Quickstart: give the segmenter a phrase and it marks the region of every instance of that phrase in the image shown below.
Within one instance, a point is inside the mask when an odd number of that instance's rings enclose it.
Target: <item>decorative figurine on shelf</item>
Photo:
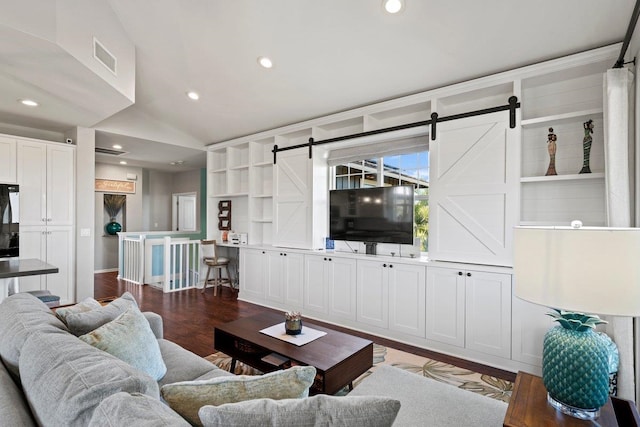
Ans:
[[[591,119],[583,123],[584,130],[583,149],[583,154],[584,158],[583,162],[583,166],[579,174],[587,173],[591,173],[589,164],[590,160],[590,153],[592,142],[592,136],[594,125]]]
[[[555,133],[553,133],[553,128],[550,127],[548,137],[548,149],[550,160],[548,168],[545,176],[557,175],[555,167],[555,159],[557,147],[556,143],[557,137]]]
[[[286,334],[291,335],[297,335],[301,334],[302,328],[302,320],[300,312],[293,311],[285,312],[285,330]]]

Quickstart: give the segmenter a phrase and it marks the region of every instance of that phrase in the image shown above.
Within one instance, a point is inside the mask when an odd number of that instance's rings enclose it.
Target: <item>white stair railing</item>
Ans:
[[[144,249],[144,244],[145,236],[142,235],[138,237],[126,237],[122,239],[122,259],[123,263],[121,271],[121,279],[123,280],[142,285],[144,282],[144,268],[145,264]]]
[[[200,260],[200,240],[176,241],[172,241],[171,237],[164,237],[164,260],[163,264],[164,270],[163,293],[172,292],[193,288],[197,286],[199,280]]]

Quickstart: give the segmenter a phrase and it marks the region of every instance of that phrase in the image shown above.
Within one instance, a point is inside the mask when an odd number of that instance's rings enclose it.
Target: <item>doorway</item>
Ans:
[[[172,195],[172,231],[193,232],[197,231],[197,193],[193,192],[191,193],[176,193]]]

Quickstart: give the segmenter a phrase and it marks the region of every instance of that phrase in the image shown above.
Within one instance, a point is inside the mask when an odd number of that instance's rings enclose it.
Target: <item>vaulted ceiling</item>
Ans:
[[[143,146],[139,161],[167,163],[161,154],[167,148],[174,159],[176,146],[193,163],[205,145],[403,95],[414,93],[621,41],[629,24],[634,4],[633,0],[547,0],[525,1],[503,0],[404,0],[404,10],[394,15],[384,12],[381,0],[97,0],[87,3],[80,0],[0,0],[0,119],[2,123],[60,132],[77,125],[97,128],[97,145],[109,145],[116,141]],[[80,42],[64,25],[81,26],[87,35],[118,33],[113,43],[134,46],[133,56],[123,47],[123,65],[130,56],[135,74],[135,92],[125,85],[114,90],[108,76],[87,61],[78,60],[71,47]],[[15,101],[26,98],[37,98],[42,107],[28,108]],[[256,58],[267,55],[275,64],[270,70],[260,67]],[[193,102],[185,94],[193,89],[201,98]]]

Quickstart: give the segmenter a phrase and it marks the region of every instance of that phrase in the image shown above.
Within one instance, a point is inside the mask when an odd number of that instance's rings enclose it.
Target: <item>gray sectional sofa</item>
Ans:
[[[66,425],[131,425],[132,419],[118,419],[132,411],[122,411],[122,405],[102,405],[110,396],[125,392],[132,407],[137,404],[133,396],[137,396],[145,410],[141,412],[143,425],[190,425],[167,406],[160,402],[159,391],[162,385],[179,381],[200,380],[232,375],[202,358],[163,338],[162,318],[154,313],[144,313],[157,340],[167,372],[159,382],[117,358],[80,340],[70,332],[67,326],[40,300],[26,292],[9,296],[0,305],[0,416],[3,425],[20,426],[43,425],[61,426]],[[153,397],[158,405],[151,399],[142,399],[141,395]]]
[[[242,379],[220,369],[204,359],[163,338],[162,318],[154,313],[140,313],[132,296],[126,294],[104,308],[77,313],[56,314],[34,295],[19,293],[6,298],[0,306],[0,424],[10,426],[185,426],[202,421],[205,426],[222,425],[318,425],[378,426],[399,425],[459,425],[460,417],[447,420],[447,411],[424,409],[445,404],[448,399],[459,409],[469,409],[464,419],[473,421],[468,425],[500,425],[506,410],[506,404],[443,385],[414,374],[395,373],[390,366],[375,372],[362,381],[348,397],[319,396],[303,399],[315,375],[315,367],[301,367],[282,376],[285,371]],[[116,357],[108,346],[103,349],[93,341],[108,336],[108,327],[124,318],[125,328],[136,323],[125,316],[133,310],[122,310],[133,303],[138,314],[148,321],[134,329],[147,329],[161,357],[161,373],[123,361],[131,356],[125,352]],[[218,387],[218,383],[225,385],[232,384],[244,393],[261,388],[270,392],[279,387],[283,390],[282,400],[243,398],[244,402],[194,407],[196,412],[189,418],[188,410],[174,406],[172,400],[200,398],[207,402],[206,393],[221,394],[220,389],[198,389],[202,385]],[[153,353],[142,345],[134,345],[130,350],[144,350],[134,358],[143,359]],[[435,386],[446,387],[452,393],[438,400]],[[304,388],[305,394],[286,396],[294,392],[295,387]],[[473,403],[466,408],[459,403],[470,397]],[[104,325],[88,334],[96,322]],[[195,384],[196,395],[189,396]]]

